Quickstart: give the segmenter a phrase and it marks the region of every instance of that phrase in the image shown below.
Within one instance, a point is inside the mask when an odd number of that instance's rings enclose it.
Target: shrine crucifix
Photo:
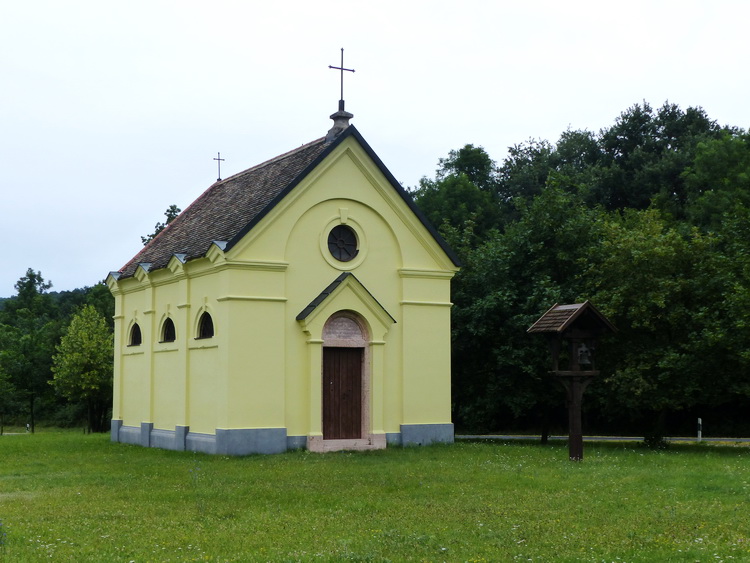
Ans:
[[[344,68],[344,61],[343,54],[345,49],[341,48],[341,61],[340,66],[329,65],[329,69],[334,69],[340,71],[340,90],[339,111],[344,111],[343,81],[344,71],[355,73],[355,69]]]

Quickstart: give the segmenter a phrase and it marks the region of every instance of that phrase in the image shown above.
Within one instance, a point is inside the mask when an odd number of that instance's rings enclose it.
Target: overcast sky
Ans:
[[[223,178],[326,134],[339,97],[339,72],[327,68],[340,62],[340,48],[345,48],[345,66],[357,72],[345,75],[344,98],[357,128],[403,186],[414,187],[422,176],[433,177],[438,159],[468,143],[483,146],[498,164],[505,158],[508,147],[533,138],[555,142],[566,128],[595,131],[612,125],[622,111],[645,100],[657,108],[667,100],[682,107],[700,106],[719,124],[750,127],[749,3],[744,0],[666,1],[408,1],[160,1],[0,0],[0,235],[4,248],[0,277],[0,296],[15,295],[14,284],[31,266],[59,291],[93,285],[124,265],[141,247],[140,236],[149,234],[171,203],[183,209],[217,179],[216,156],[221,151]]]

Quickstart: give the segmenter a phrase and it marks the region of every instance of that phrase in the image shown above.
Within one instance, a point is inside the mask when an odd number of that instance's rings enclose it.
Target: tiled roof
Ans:
[[[152,270],[166,267],[173,254],[184,254],[183,261],[204,256],[213,241],[230,242],[249,225],[286,189],[330,146],[321,138],[228,178],[213,184],[120,270],[122,277],[132,276],[139,263],[149,263]]]
[[[350,126],[331,141],[321,138],[212,185],[196,200],[120,269],[118,279],[133,276],[139,264],[143,264],[149,271],[165,268],[174,254],[183,262],[204,256],[214,242],[219,242],[222,250],[229,250],[238,241],[331,152],[339,144],[347,137],[354,136],[370,157],[377,165],[397,192],[425,226],[453,263],[457,266],[461,264],[455,254],[417,208],[411,198],[390,173],[354,127]]]

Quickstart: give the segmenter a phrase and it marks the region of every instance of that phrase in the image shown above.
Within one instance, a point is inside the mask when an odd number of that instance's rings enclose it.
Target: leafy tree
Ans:
[[[86,294],[86,304],[91,305],[106,319],[110,331],[114,331],[114,323],[115,301],[108,287],[105,283],[101,282],[93,286],[85,288]]]
[[[500,224],[500,209],[496,206],[490,193],[483,191],[470,181],[468,177],[463,173],[459,175],[450,175],[440,180],[429,180],[422,177],[419,188],[413,193],[416,203],[431,223],[444,232],[447,227],[460,230],[471,222],[473,239],[478,240]]]
[[[600,142],[604,153],[601,180],[598,186],[596,201],[611,210],[628,208],[647,209],[653,200],[658,200],[659,207],[681,218],[686,198],[685,187],[680,174],[690,162],[697,145],[700,141],[721,135],[721,129],[716,123],[710,120],[702,109],[693,107],[683,112],[677,105],[666,103],[657,112],[645,101],[642,106],[637,104],[622,113],[613,126],[600,132]]]
[[[548,141],[530,139],[529,141],[509,147],[507,157],[499,169],[499,196],[502,201],[509,203],[515,199],[520,198],[528,202],[535,196],[541,193],[545,185],[550,172],[553,168],[552,159],[554,148]]]
[[[14,286],[18,294],[4,301],[4,308],[0,311],[0,322],[7,324],[13,325],[17,319],[20,311],[24,310],[28,310],[34,313],[44,314],[49,312],[51,305],[47,292],[52,286],[52,282],[45,282],[41,273],[29,268],[24,276],[18,280]]]
[[[41,273],[29,268],[26,273],[15,285],[17,295],[6,301],[0,315],[0,320],[5,336],[0,357],[0,368],[9,375],[19,397],[27,401],[30,426],[33,433],[35,428],[36,418],[36,406],[38,399],[47,396],[49,388],[46,384],[51,374],[50,370],[54,345],[58,338],[60,329],[55,305],[47,291],[53,284],[44,280]]]
[[[182,210],[173,204],[168,207],[164,214],[167,220],[164,223],[158,222],[155,225],[155,229],[153,233],[149,235],[140,237],[144,246],[146,245],[154,238],[170,223],[178,216],[181,211]]]
[[[497,167],[483,147],[476,147],[470,143],[459,149],[450,151],[448,157],[439,159],[439,168],[436,173],[436,179],[441,180],[449,176],[458,176],[465,175],[471,183],[483,191],[494,194],[497,188]]]
[[[578,196],[556,189],[550,189],[519,208],[519,220],[507,226],[505,232],[493,231],[482,244],[465,251],[464,265],[452,283],[453,317],[453,381],[454,419],[459,426],[488,429],[512,425],[516,419],[526,419],[527,423],[547,427],[552,410],[562,402],[562,392],[548,376],[549,356],[545,343],[528,336],[525,332],[537,317],[556,302],[568,302],[577,300],[577,280],[592,246],[598,239],[600,212],[581,205]]]
[[[687,194],[682,173],[691,162],[699,143],[720,136],[724,130],[710,120],[701,108],[689,108],[684,111],[674,104],[666,103],[656,111],[647,102],[633,106],[621,114],[612,127],[602,129],[598,134],[585,131],[565,131],[555,146],[545,140],[532,140],[510,147],[508,156],[498,170],[498,191],[501,200],[507,202],[519,198],[529,201],[544,190],[551,176],[557,176],[556,185],[574,193],[579,193],[590,206],[602,205],[609,210],[618,210],[627,208],[646,209],[654,202],[663,210],[679,218],[683,217]]]
[[[92,286],[87,286],[69,291],[55,292],[50,292],[49,295],[54,305],[56,317],[63,327],[68,325],[71,318],[82,307],[87,304],[93,304],[97,309],[108,321],[110,328],[113,328],[114,302],[114,298],[105,283],[100,282]]]
[[[617,338],[602,350],[600,366],[605,370],[603,409],[613,415],[654,414],[654,432],[663,435],[664,415],[703,404],[723,404],[735,396],[729,381],[737,372],[725,368],[735,362],[722,334],[726,331],[726,310],[719,305],[731,286],[730,280],[722,271],[721,259],[716,255],[716,239],[702,235],[695,229],[685,236],[664,218],[658,210],[632,210],[610,215],[603,228],[601,244],[596,247],[582,279],[588,296],[619,329]]]
[[[86,404],[89,431],[103,432],[106,427],[106,415],[111,405],[113,361],[113,339],[104,317],[91,305],[86,305],[75,315],[57,347],[52,369],[54,376],[52,383],[58,393],[71,401],[80,401]]]
[[[725,132],[721,137],[704,141],[698,144],[693,161],[681,174],[686,186],[687,198],[687,217],[691,223],[705,229],[715,231],[720,230],[725,215],[750,206],[750,134],[743,132]]]
[[[415,202],[432,224],[437,227],[446,238],[467,237],[463,242],[471,246],[480,243],[490,231],[499,227],[502,222],[502,212],[496,201],[497,172],[495,164],[482,147],[476,147],[469,144],[458,150],[452,150],[447,158],[440,158],[435,180],[422,177],[417,189],[412,192]]]
[[[724,360],[721,364],[723,369],[733,374],[728,383],[728,390],[742,396],[750,398],[750,322],[750,206],[736,208],[724,214],[719,233],[717,247],[720,253],[715,259],[719,262],[720,266],[717,276],[724,280],[724,291],[715,297],[716,313],[723,322],[720,329],[711,334],[711,342],[721,342],[726,349]]]
[[[572,174],[580,173],[600,163],[603,155],[602,149],[599,145],[596,135],[591,132],[583,130],[567,130],[561,134],[550,160],[554,164],[556,171]]]

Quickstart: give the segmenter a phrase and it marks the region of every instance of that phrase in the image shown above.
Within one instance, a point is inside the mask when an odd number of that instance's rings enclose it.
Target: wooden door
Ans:
[[[354,439],[361,438],[362,428],[362,370],[363,348],[329,347],[324,347],[323,362],[323,439]]]

